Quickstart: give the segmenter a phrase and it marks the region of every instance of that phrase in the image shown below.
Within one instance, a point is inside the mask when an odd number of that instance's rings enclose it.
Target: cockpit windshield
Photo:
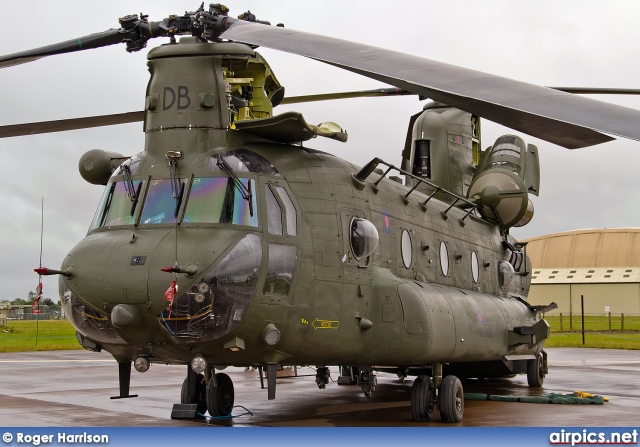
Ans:
[[[140,158],[135,157],[127,161],[113,173],[90,228],[92,230],[104,227],[132,225],[172,224],[179,223],[229,224],[258,227],[258,196],[256,175],[281,176],[271,163],[258,154],[245,149],[238,149],[210,156],[206,169],[214,177],[172,178],[146,180],[133,180],[132,176],[140,175],[138,171],[141,164]],[[291,225],[294,232],[288,234],[295,234],[295,225]]]
[[[142,224],[156,224],[175,223],[177,212],[180,206],[181,197],[174,197],[174,193],[172,189],[172,179],[160,179],[150,181],[149,191],[146,198],[140,222]],[[177,179],[179,185],[178,192],[181,196],[185,183],[185,179]]]
[[[234,183],[234,179],[230,177],[215,177],[211,178],[194,178],[188,200],[183,220],[184,223],[198,222],[205,223],[224,223],[257,227],[258,223],[255,179],[239,178],[239,180],[246,189],[254,192],[249,200],[245,199]]]
[[[147,194],[143,205],[139,223],[143,225],[152,224],[174,224],[183,200],[187,200],[182,223],[213,223],[242,225],[258,227],[256,180],[248,178],[238,178],[239,183],[243,185],[244,189],[252,192],[250,197],[243,196],[241,188],[236,185],[233,177],[193,178],[188,197],[182,197],[186,184],[186,179],[178,179],[180,196],[174,197],[170,179],[150,180]],[[138,197],[143,198],[145,181],[136,180],[132,182],[134,191],[138,194],[132,199],[127,192],[126,180],[108,184],[90,230],[105,227],[134,224],[137,209]]]

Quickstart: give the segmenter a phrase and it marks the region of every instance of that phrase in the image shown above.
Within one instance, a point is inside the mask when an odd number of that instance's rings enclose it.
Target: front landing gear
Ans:
[[[221,373],[213,374],[213,369],[209,375],[212,378],[208,381],[203,374],[197,374],[189,368],[187,376],[183,383],[181,391],[181,404],[193,404],[197,405],[196,414],[190,417],[204,416],[204,413],[208,411],[210,416],[217,417],[230,415],[234,404],[234,388],[232,380],[227,374]]]
[[[216,417],[230,415],[234,404],[234,388],[232,380],[227,374],[222,373],[218,373],[213,375],[206,388],[206,406],[211,416]]]
[[[206,386],[203,374],[196,374],[189,368],[188,376],[184,379],[181,391],[181,404],[197,404],[197,414],[202,416],[207,411],[206,396]]]

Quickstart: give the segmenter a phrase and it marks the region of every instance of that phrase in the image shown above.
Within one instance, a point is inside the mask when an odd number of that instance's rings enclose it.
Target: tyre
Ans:
[[[412,386],[411,395],[411,407],[413,420],[417,422],[430,422],[434,420],[435,406],[435,391],[431,377],[424,375],[416,377]]]
[[[545,373],[544,370],[544,364],[543,357],[542,353],[538,353],[535,359],[527,361],[527,380],[529,387],[538,388],[542,387],[544,380]]]
[[[227,374],[221,373],[217,373],[210,381],[206,389],[206,405],[210,415],[215,417],[224,416],[230,416],[234,403],[234,388],[232,380]]]
[[[443,379],[440,390],[439,406],[441,417],[443,422],[455,423],[463,421],[464,405],[464,396],[462,384],[456,376],[447,376]]]
[[[197,411],[200,415],[204,415],[207,410],[206,395],[206,388],[204,380],[204,376],[202,374],[198,374],[196,383],[196,387],[195,394],[191,396],[189,395],[188,384],[188,380],[189,379],[185,378],[181,389],[181,404],[197,404]]]

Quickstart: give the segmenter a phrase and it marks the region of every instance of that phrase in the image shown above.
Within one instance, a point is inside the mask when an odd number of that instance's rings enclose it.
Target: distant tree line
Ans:
[[[37,296],[36,292],[30,291],[27,299],[17,298],[9,302],[9,304],[14,305],[32,305]],[[41,298],[40,303],[42,305],[48,305],[51,310],[60,310],[60,300],[56,303],[50,298]]]

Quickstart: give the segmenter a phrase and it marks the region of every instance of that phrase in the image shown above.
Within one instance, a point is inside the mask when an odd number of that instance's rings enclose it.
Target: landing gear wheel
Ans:
[[[196,384],[196,388],[194,396],[189,396],[188,381],[187,377],[184,379],[183,384],[181,390],[181,404],[197,404],[197,412],[202,415],[207,411],[206,394],[206,388],[204,380],[204,376],[202,374],[198,374]]]
[[[464,410],[464,396],[462,384],[456,376],[449,375],[444,378],[441,385],[439,399],[439,406],[441,417],[443,422],[456,423],[462,421]]]
[[[217,373],[211,380],[206,388],[206,406],[208,409],[210,415],[216,417],[230,415],[234,404],[234,388],[232,380],[226,373]]]
[[[536,355],[536,359],[527,361],[527,380],[529,387],[537,388],[542,387],[544,380],[545,373],[544,368],[543,353],[539,353]]]
[[[420,375],[414,381],[411,391],[411,407],[413,420],[419,422],[430,422],[434,420],[435,408],[435,388],[433,387],[433,383],[430,377],[425,375]]]

